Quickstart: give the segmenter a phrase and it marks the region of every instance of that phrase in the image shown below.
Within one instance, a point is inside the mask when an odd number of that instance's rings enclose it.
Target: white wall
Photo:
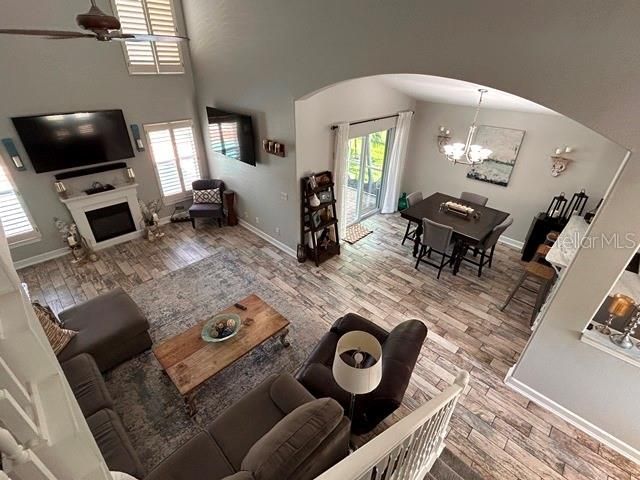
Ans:
[[[339,83],[307,98],[295,102],[297,177],[299,178],[309,173],[325,170],[333,170],[333,134],[330,126],[340,122],[350,122],[375,118],[395,114],[399,111],[413,109],[416,101],[374,77],[369,77]]]
[[[255,112],[259,134],[285,142],[289,148],[287,159],[262,157],[263,163],[257,169],[209,156],[215,175],[231,179],[245,209],[261,214],[260,228],[270,233],[279,224],[282,228],[282,240],[293,247],[297,239],[298,207],[291,194],[288,201],[280,201],[280,192],[297,190],[293,101],[331,84],[354,78],[389,73],[429,74],[465,80],[515,94],[555,110],[603,134],[627,148],[640,147],[637,119],[640,115],[640,64],[637,60],[637,46],[640,42],[640,3],[633,0],[586,2],[579,0],[520,2],[509,0],[464,1],[410,0],[401,3],[358,0],[324,0],[320,2],[303,2],[292,0],[183,0],[200,107],[209,104]],[[562,332],[557,341],[543,338],[538,346],[536,333],[514,376],[570,410],[577,411],[607,431],[640,449],[639,425],[616,412],[634,412],[640,393],[637,370],[613,358],[607,359],[607,374],[602,374],[602,354],[581,344],[575,327],[591,317],[628,260],[626,253],[618,250],[589,250],[578,258],[581,269],[567,272],[563,289],[544,321],[544,332]],[[593,231],[628,229],[640,235],[640,209],[627,214],[628,206],[640,202],[640,162],[634,158],[608,206],[592,224]],[[545,362],[550,351],[554,361]]]
[[[182,75],[144,76],[129,75],[119,42],[102,43],[89,39],[67,40],[53,40],[3,35],[0,39],[0,63],[2,70],[0,85],[0,138],[13,138],[28,170],[20,173],[12,167],[4,148],[0,148],[0,161],[4,161],[43,236],[40,242],[12,249],[14,261],[51,251],[63,247],[60,236],[53,223],[53,217],[71,219],[68,211],[58,199],[53,187],[55,171],[36,175],[9,117],[47,113],[99,109],[123,109],[127,125],[191,118],[198,121],[194,106],[194,90],[187,49],[183,49],[187,73]],[[75,15],[88,10],[89,2],[85,0],[60,0],[43,2],[39,0],[8,0],[2,2],[2,27],[36,27],[56,29],[76,30]],[[148,150],[125,161],[136,170],[140,199],[147,200],[158,198],[160,193]],[[110,11],[109,3],[103,0],[98,4],[106,11]],[[176,1],[178,20],[182,25],[180,2]],[[76,181],[82,184],[90,183],[91,176]],[[115,172],[105,177],[112,178]]]
[[[481,109],[478,124],[526,130],[522,145],[508,186],[504,187],[467,178],[468,167],[461,165],[452,166],[438,150],[436,139],[440,125],[444,125],[453,130],[453,140],[464,141],[476,108],[427,102],[418,102],[410,136],[407,158],[403,179],[403,191],[410,192],[419,190],[428,195],[437,191],[457,196],[461,191],[471,191],[489,197],[488,206],[509,212],[514,217],[514,223],[504,235],[517,241],[524,241],[534,215],[547,209],[552,197],[564,191],[568,198],[583,187],[590,197],[586,212],[603,197],[625,153],[623,148],[574,121],[563,116],[490,109]],[[564,173],[555,178],[551,176],[551,161],[548,156],[557,148],[566,145],[572,145],[577,151],[569,156],[575,158]]]

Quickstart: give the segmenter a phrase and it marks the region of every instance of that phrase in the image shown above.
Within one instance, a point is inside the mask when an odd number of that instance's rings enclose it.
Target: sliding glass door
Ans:
[[[381,193],[386,171],[385,166],[391,142],[391,129],[376,132],[350,139],[349,144],[349,155],[347,167],[348,173],[346,216],[347,225],[353,224],[379,211],[381,199]]]

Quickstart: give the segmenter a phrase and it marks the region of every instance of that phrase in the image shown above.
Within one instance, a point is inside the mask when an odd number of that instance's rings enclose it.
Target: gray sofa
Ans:
[[[350,422],[344,415],[342,407],[333,399],[326,398],[317,400],[298,382],[287,373],[269,378],[229,408],[204,430],[188,441],[156,467],[144,480],[283,480],[311,480],[348,455],[350,431]]]
[[[148,333],[149,323],[135,303],[120,287],[58,313],[58,317],[63,326],[78,332],[58,355],[62,368],[97,444],[110,470],[121,471],[141,479],[144,475],[144,469],[129,439],[126,431],[118,415],[113,409],[113,403],[101,373],[106,371],[143,352],[151,347],[152,343]]]
[[[82,353],[60,364],[77,400],[91,432],[110,470],[125,472],[137,478],[142,478],[144,474],[144,469],[130,441],[119,416],[113,409],[113,402],[97,364],[89,354]]]
[[[226,410],[204,430],[192,438],[163,461],[146,477],[141,463],[117,414],[101,373],[112,368],[149,348],[152,344],[148,332],[149,324],[133,300],[120,288],[59,313],[59,318],[64,326],[79,332],[58,355],[62,368],[109,469],[127,473],[139,479],[154,480],[295,480],[311,480],[346,456],[349,448],[350,422],[344,415],[343,408],[331,398],[316,399],[291,375],[283,374],[269,378]]]

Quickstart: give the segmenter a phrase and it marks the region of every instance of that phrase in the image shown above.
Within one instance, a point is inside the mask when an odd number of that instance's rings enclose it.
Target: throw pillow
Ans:
[[[216,189],[196,190],[193,191],[193,202],[197,204],[221,204],[222,202],[221,193],[219,188],[214,188]]]
[[[58,355],[78,332],[63,328],[59,323],[54,313],[49,307],[40,305],[39,303],[33,303],[32,305],[39,321],[55,354]]]

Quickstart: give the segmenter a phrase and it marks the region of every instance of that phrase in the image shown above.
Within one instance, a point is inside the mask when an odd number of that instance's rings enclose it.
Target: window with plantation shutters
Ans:
[[[0,163],[0,222],[10,245],[18,244],[41,238],[40,234],[23,202],[21,197],[15,188],[4,167]]]
[[[148,141],[149,148],[164,201],[169,204],[178,202],[190,196],[192,182],[200,178],[200,172],[192,121],[188,120],[147,125],[144,126]]]
[[[136,34],[145,34],[178,36],[173,5],[173,0],[113,0],[117,14],[121,23],[121,29],[123,33]],[[178,43],[158,42],[134,42],[130,41],[122,43],[130,74],[167,74],[184,73],[181,48]]]

